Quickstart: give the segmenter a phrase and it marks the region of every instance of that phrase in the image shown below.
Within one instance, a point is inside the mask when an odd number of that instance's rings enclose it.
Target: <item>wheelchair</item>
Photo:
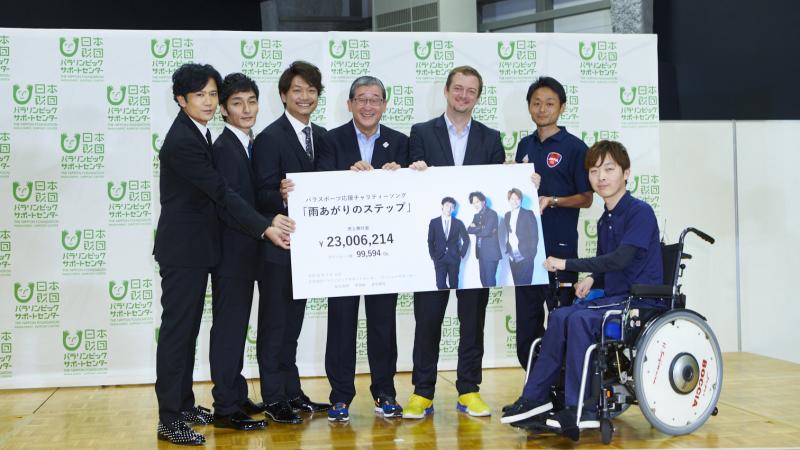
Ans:
[[[721,352],[717,339],[704,317],[696,312],[686,308],[686,298],[679,283],[685,268],[684,260],[692,259],[690,255],[683,252],[685,237],[691,232],[713,245],[715,239],[701,231],[691,227],[683,230],[677,244],[661,245],[665,285],[632,285],[630,296],[616,309],[608,309],[603,317],[599,342],[591,345],[585,353],[577,415],[580,430],[599,428],[603,444],[610,444],[614,432],[613,419],[623,413],[632,405],[638,405],[647,421],[658,430],[669,435],[689,434],[703,425],[710,416],[718,414],[717,404],[721,391],[723,375],[723,364]],[[541,345],[540,337],[531,345],[525,379],[526,383],[533,362]],[[563,408],[563,386],[554,386],[551,393],[555,409]],[[595,404],[598,421],[580,421],[583,408]],[[527,428],[532,433],[559,432],[557,422],[549,419],[545,428],[537,427]],[[656,299],[662,307],[631,306],[631,300]],[[589,395],[584,405],[584,398],[588,388]]]

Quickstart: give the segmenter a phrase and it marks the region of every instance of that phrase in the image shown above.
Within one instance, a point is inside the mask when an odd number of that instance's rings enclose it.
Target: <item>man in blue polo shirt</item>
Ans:
[[[574,287],[579,298],[585,297],[592,287],[604,287],[605,297],[557,309],[550,315],[541,350],[530,372],[521,396],[503,415],[501,423],[517,423],[552,410],[549,391],[561,372],[562,365],[566,366],[564,380],[565,402],[566,407],[555,415],[562,433],[576,441],[579,436],[579,428],[597,427],[596,412],[586,407],[579,423],[577,420],[577,407],[585,352],[590,345],[598,340],[603,316],[608,308],[618,307],[627,296],[633,284],[662,284],[663,271],[657,221],[652,208],[646,203],[633,197],[625,188],[630,172],[630,160],[624,146],[618,142],[600,141],[588,150],[585,162],[592,187],[604,200],[605,210],[597,224],[598,236],[598,255],[592,258],[566,259],[548,257],[544,264],[549,272],[561,271],[586,272],[592,273]],[[662,305],[655,300],[633,300],[633,306],[644,304],[657,307]]]
[[[584,164],[586,146],[584,142],[557,125],[558,118],[565,111],[567,98],[564,87],[555,78],[541,77],[529,87],[526,98],[531,116],[537,128],[535,132],[520,141],[515,158],[516,162],[533,162],[540,181],[533,180],[538,185],[539,202],[546,255],[562,258],[577,258],[579,208],[589,208],[592,203],[592,194]],[[575,294],[570,286],[577,281],[577,272],[559,272],[557,281],[567,288],[558,289],[558,299],[553,296],[555,277],[550,273],[550,285],[528,286],[515,287],[517,328],[516,337],[518,359],[523,368],[527,366],[530,347],[534,339],[544,334],[544,305],[546,301],[549,312],[559,305],[570,305]]]

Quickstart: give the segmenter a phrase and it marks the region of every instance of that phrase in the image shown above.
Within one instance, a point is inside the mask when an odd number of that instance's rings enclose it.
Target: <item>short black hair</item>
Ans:
[[[227,108],[227,101],[232,95],[243,92],[254,92],[257,100],[259,96],[259,90],[256,82],[244,74],[242,73],[230,73],[223,80],[219,92],[219,105]],[[223,115],[223,121],[227,122],[227,116]]]
[[[452,206],[456,206],[457,204],[456,200],[452,197],[447,196],[442,199],[441,204],[443,205],[446,203],[450,203],[454,205]]]
[[[318,95],[322,95],[324,88],[322,81],[322,75],[318,67],[306,61],[295,61],[282,73],[279,79],[278,84],[279,93],[283,95],[287,93],[295,76],[299,76],[307,83],[317,89]]]
[[[484,202],[486,201],[486,197],[483,193],[479,191],[474,191],[476,192],[471,192],[469,195],[469,202],[472,203],[474,197],[477,197],[480,201]]]
[[[565,89],[561,83],[553,77],[542,76],[529,86],[526,97],[527,104],[529,104],[534,92],[540,88],[546,87],[554,91],[557,95],[561,105],[566,104],[567,100]]]
[[[207,64],[186,63],[179,67],[172,75],[172,83],[173,99],[177,102],[177,97],[182,95],[185,99],[188,94],[203,90],[208,83],[209,78],[215,81],[218,91],[222,83],[220,73],[212,66]]]

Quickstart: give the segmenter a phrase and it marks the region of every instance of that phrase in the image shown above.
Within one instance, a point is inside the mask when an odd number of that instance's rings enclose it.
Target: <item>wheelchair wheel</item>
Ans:
[[[634,363],[635,393],[644,416],[657,429],[669,435],[680,435],[690,433],[702,426],[715,409],[722,388],[722,361],[720,348],[714,333],[704,319],[690,310],[681,309],[666,312],[648,324],[636,344],[638,351]]]
[[[611,421],[607,419],[602,419],[600,423],[601,442],[605,445],[609,445],[613,437],[614,429],[613,425]]]

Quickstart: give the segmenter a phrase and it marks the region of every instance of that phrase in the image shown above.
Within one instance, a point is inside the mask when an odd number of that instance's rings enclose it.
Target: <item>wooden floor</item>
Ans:
[[[743,448],[800,448],[800,365],[745,353],[724,354],[724,383],[718,414],[692,435],[676,437],[667,436],[650,427],[637,408],[632,408],[614,422],[617,430],[610,446],[602,446],[598,431],[585,432],[578,444],[556,436],[534,437],[499,423],[499,408],[518,397],[523,374],[520,369],[485,369],[481,393],[495,413],[491,418],[474,418],[455,412],[455,372],[441,372],[437,383],[436,412],[432,418],[418,421],[381,419],[372,413],[368,376],[357,377],[358,396],[351,407],[351,423],[330,425],[324,415],[311,418],[300,426],[270,424],[264,431],[242,432],[215,429],[211,426],[195,428],[206,435],[208,448],[235,449],[313,449],[322,448],[427,449],[450,449],[573,448]],[[156,440],[157,409],[153,385],[71,388],[0,391],[0,449],[125,449],[178,448]],[[304,389],[313,399],[327,399],[329,386],[325,378],[303,379]],[[403,404],[411,391],[410,374],[404,373],[397,376],[398,400]],[[200,404],[211,407],[211,384],[196,383],[195,392]],[[250,380],[251,398],[256,398],[256,380]]]

